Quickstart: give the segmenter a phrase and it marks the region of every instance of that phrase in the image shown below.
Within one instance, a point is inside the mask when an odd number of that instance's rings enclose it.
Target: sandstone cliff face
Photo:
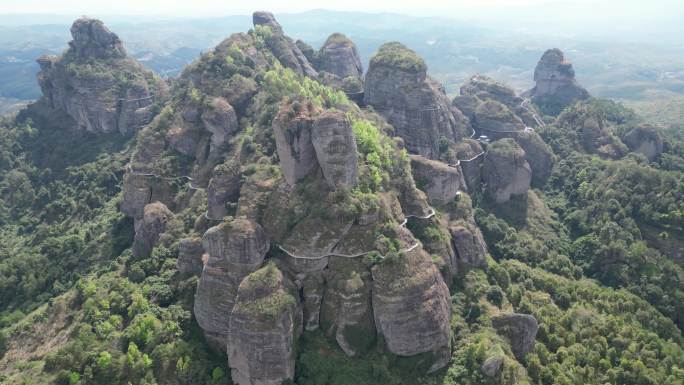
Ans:
[[[542,107],[545,112],[552,114],[557,114],[566,107],[577,101],[588,99],[590,95],[587,90],[578,85],[575,78],[575,72],[570,62],[566,60],[562,51],[558,49],[550,49],[545,52],[536,66],[534,75],[535,87],[528,92],[534,102]]]
[[[304,102],[296,102],[292,104],[283,104],[273,122],[273,127],[279,159],[283,175],[288,184],[292,186],[318,167],[315,151],[311,136],[315,118],[319,111],[309,101]]]
[[[473,111],[482,101],[491,100],[496,101],[504,105],[518,117],[523,121],[526,126],[533,127],[538,126],[533,116],[536,112],[529,103],[524,104],[524,99],[516,94],[514,90],[506,85],[488,77],[479,74],[472,77],[461,87],[460,92],[461,95],[456,97],[453,102],[457,106],[465,105],[465,108]],[[470,105],[475,107],[467,107]]]
[[[241,218],[237,218],[230,222],[225,222],[208,230],[203,237],[202,242],[204,250],[209,255],[201,275],[195,296],[194,313],[199,325],[204,331],[207,338],[216,348],[221,350],[225,349],[226,339],[228,335],[230,317],[235,301],[239,284],[245,276],[254,271],[262,264],[269,247],[269,242],[262,228],[255,222]]]
[[[427,67],[422,59],[413,52],[399,43],[388,43],[381,46],[371,61],[365,80],[364,98],[366,104],[371,106],[396,128],[395,134],[402,137],[408,151],[432,159],[437,159],[440,153],[439,142],[441,138],[454,142],[464,137],[469,130],[469,124],[461,112],[450,104],[441,86],[427,76]]]
[[[463,271],[470,268],[486,267],[486,243],[478,227],[472,222],[468,224],[459,224],[452,226],[449,230],[451,237],[453,247],[455,251],[455,260],[451,263],[456,267],[456,271]]]
[[[363,70],[360,58],[355,44],[343,34],[337,33],[333,33],[326,41],[319,51],[315,55],[315,62],[314,64],[319,72],[319,78],[323,83],[344,91],[349,94],[352,99],[359,101],[359,99],[354,97],[363,93]]]
[[[208,208],[207,215],[211,218],[217,219],[222,218],[228,214],[226,203],[231,202],[237,203],[241,186],[241,171],[238,162],[228,161],[228,162],[217,166],[214,170],[210,181],[207,188],[207,202]]]
[[[467,189],[460,167],[451,167],[442,162],[430,160],[418,155],[411,155],[411,168],[418,187],[426,193],[429,200],[432,204],[443,205],[449,203],[461,192]]]
[[[555,156],[549,145],[545,143],[541,137],[535,132],[530,131],[517,134],[516,141],[525,152],[525,157],[529,164],[532,171],[532,185],[541,186],[549,179],[555,160]]]
[[[533,350],[536,336],[538,329],[538,321],[532,316],[527,314],[511,313],[496,315],[492,319],[492,324],[498,333],[508,338],[510,342],[512,351],[518,360],[523,361],[526,354]]]
[[[160,234],[166,231],[167,225],[174,218],[173,214],[163,203],[155,202],[145,206],[142,219],[136,222],[135,227],[135,235],[133,247],[133,254],[136,258],[140,258],[149,256],[152,250],[159,240]]]
[[[362,264],[357,261],[341,259],[333,259],[326,273],[326,283],[321,312],[321,327],[324,333],[336,341],[347,356],[355,356],[368,350],[375,342],[376,333],[371,302],[371,290],[372,286],[370,274]]]
[[[283,381],[294,377],[296,352],[294,343],[301,333],[302,314],[293,285],[274,264],[269,264],[259,270],[247,276],[239,286],[237,297],[230,319],[230,331],[227,347],[228,358],[233,381],[239,385],[280,385]]]
[[[69,44],[70,47],[62,57],[44,56],[38,59],[40,67],[38,79],[44,98],[52,108],[63,110],[76,122],[77,128],[96,133],[105,133],[118,132],[124,135],[130,134],[149,122],[153,116],[152,103],[165,97],[166,87],[163,82],[132,59],[128,58],[121,42],[117,35],[108,30],[100,20],[82,18],[75,21],[70,29],[73,39]]]
[[[488,100],[479,104],[475,111],[475,122],[476,126],[479,130],[483,130],[486,134],[502,132],[516,132],[521,131],[526,127],[521,119],[510,111],[507,106],[494,100]]]
[[[643,154],[647,158],[652,161],[659,157],[663,151],[663,141],[662,137],[654,126],[646,124],[642,124],[628,132],[623,138],[623,142],[629,147],[631,151]]]
[[[283,66],[291,69],[297,73],[305,75],[313,78],[317,77],[317,73],[313,68],[306,57],[292,40],[284,34],[282,28],[271,13],[267,12],[255,12],[253,15],[253,21],[255,28],[262,27],[268,28],[268,32],[265,33],[266,44]]]
[[[348,189],[356,186],[357,174],[357,149],[356,140],[351,125],[343,113],[339,111],[330,111],[323,114],[316,119],[312,130],[311,139],[318,163],[329,186],[334,189]]]
[[[193,237],[181,239],[179,246],[178,257],[176,266],[179,272],[184,274],[200,276],[204,266],[203,260],[204,250],[202,246],[202,241],[200,237]]]
[[[439,272],[425,252],[419,247],[402,256],[396,257],[397,261],[386,260],[372,268],[373,283],[372,302],[375,322],[378,333],[384,337],[389,351],[400,356],[410,356],[422,353],[432,353],[434,358],[433,371],[442,367],[448,362],[450,353],[450,320],[451,316],[449,291]]]
[[[223,145],[227,143],[227,140],[239,130],[237,116],[232,106],[224,98],[214,98],[210,103],[209,108],[202,113],[201,119],[208,131],[211,132],[211,145],[210,152],[218,152]]]
[[[482,176],[483,180],[486,185],[486,192],[490,199],[499,204],[506,202],[513,196],[526,194],[530,186],[532,174],[531,169],[525,158],[525,153],[515,141],[511,139],[502,139],[493,143],[486,152],[482,169]]]

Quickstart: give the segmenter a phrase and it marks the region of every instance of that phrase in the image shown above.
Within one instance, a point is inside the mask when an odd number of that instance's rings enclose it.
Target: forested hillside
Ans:
[[[684,384],[684,136],[680,130],[661,127],[616,102],[594,98],[576,82],[573,66],[558,49],[546,51],[535,71],[535,88],[522,95],[496,80],[476,74],[450,100],[419,55],[400,42],[384,43],[365,66],[352,39],[334,33],[319,49],[289,37],[272,14],[257,11],[252,30],[230,36],[185,68],[178,79],[167,83],[128,56],[122,41],[98,20],[82,18],[74,22],[69,51],[58,57],[41,57],[38,78],[44,97],[0,122],[0,384],[236,384],[240,385],[465,384]]]

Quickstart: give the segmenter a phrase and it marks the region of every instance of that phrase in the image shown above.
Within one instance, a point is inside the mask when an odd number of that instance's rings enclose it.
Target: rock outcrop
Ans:
[[[652,161],[659,157],[663,151],[663,139],[656,127],[648,124],[642,124],[629,131],[622,139],[624,143],[628,146],[631,151],[643,154],[648,159]]]
[[[253,14],[253,23],[258,33],[261,33],[268,47],[283,66],[291,69],[297,73],[314,78],[318,75],[306,57],[292,39],[285,35],[281,26],[275,19],[272,13],[260,11]],[[263,28],[262,32],[259,32],[259,28]]]
[[[181,274],[184,274],[200,276],[204,267],[203,256],[205,254],[202,245],[202,239],[199,237],[182,238],[180,241],[176,266],[178,270]]]
[[[280,164],[286,182],[291,186],[306,176],[318,167],[315,151],[311,136],[315,119],[320,112],[310,101],[297,101],[283,104],[273,122],[273,127]]]
[[[343,113],[339,111],[328,111],[319,116],[315,121],[311,135],[311,140],[315,151],[315,155],[324,177],[330,187],[334,189],[347,189],[355,186],[357,178],[357,149],[356,140],[350,123]]]
[[[489,146],[485,155],[482,170],[482,178],[486,186],[486,190],[488,197],[498,204],[506,202],[513,196],[526,194],[530,186],[532,175],[532,171],[526,159],[524,150],[512,139],[507,138],[496,141]]]
[[[135,234],[133,246],[133,255],[137,258],[141,258],[149,256],[152,250],[159,240],[160,234],[166,231],[167,225],[174,217],[173,213],[162,203],[157,202],[148,204],[144,208],[144,213],[142,219],[136,222],[135,227]]]
[[[588,99],[590,96],[587,90],[581,87],[577,82],[575,78],[575,72],[570,62],[566,60],[562,51],[558,49],[550,49],[545,52],[536,66],[534,74],[535,87],[527,92],[534,102],[541,107],[545,113],[556,115],[566,107],[577,101]]]
[[[538,329],[538,322],[533,316],[526,314],[512,313],[498,314],[492,318],[492,324],[498,333],[509,339],[511,345],[511,349],[518,360],[523,361],[526,354],[533,350],[536,336]]]
[[[207,109],[201,114],[201,119],[205,127],[211,134],[211,145],[210,152],[218,152],[223,145],[226,144],[228,139],[237,132],[239,128],[236,113],[232,106],[224,98],[213,98]]]
[[[242,174],[238,162],[229,161],[215,167],[210,181],[207,188],[207,204],[208,208],[207,215],[210,218],[218,219],[222,218],[228,214],[228,210],[226,206],[227,202],[237,203],[239,196],[241,185],[241,180]]]
[[[269,247],[269,242],[266,235],[261,226],[254,222],[243,218],[238,218],[228,222],[224,222],[208,230],[204,235],[202,241],[203,247],[208,256],[200,278],[195,296],[194,313],[199,325],[203,330],[208,341],[219,350],[224,350],[229,330],[229,323],[239,285],[244,277],[257,269],[263,262]]]
[[[463,271],[470,268],[486,267],[486,254],[487,250],[485,241],[481,233],[473,221],[469,226],[462,224],[454,225],[449,229],[452,245],[455,252],[455,261],[451,261],[457,271]]]
[[[373,283],[372,302],[375,322],[378,334],[383,336],[390,352],[400,356],[411,356],[422,353],[433,353],[433,364],[430,370],[436,370],[446,365],[450,357],[450,321],[451,315],[449,291],[439,272],[423,249],[418,247],[393,260],[386,260],[372,268]]]
[[[534,118],[535,111],[529,103],[525,103],[525,99],[517,95],[514,90],[510,87],[489,77],[478,74],[469,79],[460,89],[460,95],[454,98],[453,103],[467,115],[472,119],[474,118],[474,111],[481,102],[488,100],[492,100],[500,103],[504,105],[518,117],[523,121],[526,126],[533,127],[537,126],[537,122]]]
[[[507,106],[494,100],[486,100],[478,105],[474,113],[476,126],[479,130],[483,130],[486,134],[495,133],[506,133],[522,131],[526,127],[521,119],[509,110]]]
[[[344,35],[340,33],[333,33],[325,42],[321,48],[316,54],[315,66],[319,73],[319,79],[325,83],[337,89],[341,89],[354,99],[355,96],[363,93],[363,69],[356,45],[348,38]]]
[[[459,110],[452,106],[440,85],[427,76],[427,65],[417,54],[401,44],[396,42],[382,45],[372,59],[365,79],[364,98],[365,103],[371,106],[379,113],[396,129],[395,134],[402,137],[408,151],[432,159],[437,159],[440,154],[440,139],[452,142],[458,141],[470,132],[467,120]]]
[[[525,152],[525,158],[528,162],[532,171],[532,184],[536,186],[543,186],[550,176],[555,160],[555,156],[549,145],[543,141],[538,133],[531,131],[517,133],[515,139],[518,144]]]
[[[361,263],[347,259],[332,259],[326,273],[326,283],[321,312],[321,327],[324,333],[336,341],[347,356],[355,356],[363,353],[373,346],[376,340],[376,334],[371,303],[371,278],[369,273]]]
[[[269,264],[247,276],[239,286],[237,297],[230,319],[230,332],[227,345],[228,360],[233,381],[239,385],[280,385],[283,381],[294,377],[296,352],[295,347],[296,341],[301,333],[302,321],[302,313],[297,299],[295,287],[274,264]]]
[[[72,40],[69,44],[69,48],[62,57],[44,56],[38,59],[40,71],[37,75],[44,99],[50,107],[64,111],[75,121],[77,128],[96,133],[105,133],[118,132],[124,135],[133,133],[151,120],[154,113],[152,106],[154,102],[163,98],[167,88],[163,82],[132,59],[126,56],[126,52],[118,36],[107,29],[101,21],[84,17],[75,21],[71,28]]]
[[[453,167],[441,162],[427,159],[419,155],[411,155],[410,157],[412,170],[414,179],[418,187],[425,192],[430,203],[441,205],[451,202],[459,193],[459,191],[465,191],[467,188],[460,167]]]

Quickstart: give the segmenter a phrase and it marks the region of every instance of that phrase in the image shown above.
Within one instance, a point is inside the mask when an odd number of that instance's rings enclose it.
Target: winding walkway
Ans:
[[[521,109],[522,108],[531,114],[533,118],[539,127],[545,127],[546,125],[544,121],[538,117],[538,116],[534,110],[527,105],[530,101],[530,99],[526,98],[524,98],[520,105]]]
[[[298,256],[282,247],[280,244],[276,244],[279,249],[292,258],[296,259],[307,260],[320,260],[324,258],[331,257],[352,258],[356,258],[361,257],[367,255],[377,250],[371,250],[354,254],[345,254],[337,253],[333,252],[314,257]],[[433,208],[430,208],[430,213],[424,216],[414,215],[406,215],[400,226],[405,228],[408,218],[428,219],[434,216],[436,212]],[[399,250],[399,253],[404,253],[409,252],[415,249],[419,244],[418,240],[414,244],[407,248]],[[382,260],[386,257],[379,255]]]

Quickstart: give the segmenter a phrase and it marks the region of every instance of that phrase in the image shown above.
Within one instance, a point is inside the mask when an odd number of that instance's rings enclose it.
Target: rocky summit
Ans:
[[[541,107],[543,111],[555,115],[574,102],[584,100],[590,96],[587,90],[581,87],[577,82],[575,78],[575,72],[571,63],[565,59],[563,52],[558,48],[547,50],[540,59],[535,69],[534,74],[535,87],[529,90],[527,94],[531,97],[533,101]]]
[[[618,103],[590,98],[576,83],[572,67],[557,49],[546,52],[535,73],[536,87],[527,95],[481,73],[467,78],[452,101],[429,73],[425,60],[398,41],[381,44],[366,67],[350,34],[332,33],[319,49],[290,37],[272,13],[255,12],[250,30],[230,35],[188,65],[168,85],[127,56],[124,43],[98,20],[81,18],[71,28],[73,39],[63,56],[40,58],[43,99],[0,121],[0,382],[4,384],[315,385],[350,384],[435,385],[478,384],[680,384],[684,349],[684,274],[681,249],[684,190],[684,144],[676,130],[652,125]]]
[[[383,44],[371,60],[365,79],[364,100],[367,105],[371,106],[395,128],[395,134],[403,139],[408,150],[431,159],[440,158],[440,139],[456,142],[470,133],[468,121],[459,110],[451,105],[442,87],[427,75],[427,65],[416,53],[399,42]]]
[[[118,132],[124,135],[129,135],[139,129],[150,121],[154,113],[155,103],[164,99],[167,87],[164,82],[128,56],[118,36],[107,29],[101,21],[84,17],[75,21],[71,28],[72,40],[69,44],[69,49],[61,56],[44,56],[38,59],[40,67],[38,79],[43,95],[43,101],[51,108],[64,111],[74,120],[76,128],[96,133],[105,133]]]

